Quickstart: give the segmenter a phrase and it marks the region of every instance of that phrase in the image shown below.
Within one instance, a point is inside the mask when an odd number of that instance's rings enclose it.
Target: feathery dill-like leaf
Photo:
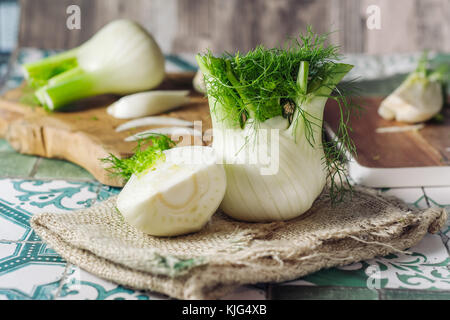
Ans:
[[[257,128],[259,123],[277,116],[282,116],[288,119],[290,124],[296,128],[301,122],[304,136],[313,147],[319,145],[321,141],[315,141],[315,132],[322,129],[322,121],[301,107],[315,97],[324,97],[336,100],[342,113],[335,142],[323,141],[325,157],[324,161],[332,184],[331,189],[332,199],[340,199],[340,191],[345,191],[346,179],[343,162],[347,151],[352,153],[356,150],[349,136],[349,115],[356,106],[347,97],[353,93],[352,88],[336,87],[342,78],[353,67],[339,62],[340,57],[337,46],[325,45],[328,35],[317,35],[309,27],[306,34],[289,40],[282,48],[269,49],[259,46],[245,54],[238,53],[234,54],[226,53],[219,57],[214,57],[210,51],[196,57],[200,67],[205,76],[208,96],[217,102],[211,108],[211,112],[215,114],[218,122],[225,123],[225,127],[235,128],[242,127],[251,119],[251,125]],[[340,186],[333,182],[337,179],[343,182]]]
[[[154,133],[148,137],[138,140],[138,145],[134,150],[134,154],[128,158],[121,159],[111,153],[107,158],[101,159],[101,161],[110,165],[106,170],[115,176],[118,176],[126,180],[130,178],[132,174],[138,174],[143,172],[151,167],[159,160],[165,159],[163,151],[171,148],[175,146],[175,142],[170,139],[167,135]]]

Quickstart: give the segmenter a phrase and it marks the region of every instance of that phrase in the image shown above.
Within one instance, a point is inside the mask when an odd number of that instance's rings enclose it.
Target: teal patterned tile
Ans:
[[[447,266],[450,265],[450,257],[441,239],[438,235],[427,234],[418,244],[407,251],[410,254],[399,253],[364,261],[341,267],[326,269],[304,277],[300,279],[319,286],[337,286],[382,288],[426,289],[439,290],[450,290],[450,271]]]
[[[2,190],[0,198],[13,204],[15,208],[18,208],[26,211],[35,213],[44,211],[49,212],[64,212],[68,210],[81,209],[90,206],[97,198],[97,194],[100,188],[99,183],[66,181],[60,180],[34,180],[12,179],[0,179],[0,190]]]
[[[445,290],[450,290],[450,271],[448,267],[450,264],[450,256],[440,237],[436,235],[427,234],[417,245],[408,250],[409,254],[398,253],[389,255],[385,257],[376,258],[366,262],[377,272],[372,274],[372,278],[380,280],[381,286],[383,288],[416,289]]]
[[[428,207],[426,198],[422,188],[388,188],[384,189],[379,189],[380,195],[391,196],[401,199],[409,205],[413,207],[423,209]]]
[[[58,291],[59,285],[64,273],[66,262],[40,239],[29,226],[29,220],[32,215],[38,212],[49,211],[62,213],[71,210],[83,208],[89,206],[97,200],[97,195],[102,193],[103,199],[114,193],[107,189],[100,193],[101,185],[87,182],[49,181],[10,179],[0,179],[0,299],[53,299]]]
[[[274,285],[270,287],[269,296],[271,299],[282,300],[378,300],[378,293],[376,290],[372,290],[365,288],[337,287],[327,287],[323,286],[319,287],[313,286],[286,286]]]
[[[435,207],[441,207],[446,209],[448,214],[448,219],[446,224],[441,234],[442,240],[445,244],[450,253],[450,186],[448,187],[428,187],[424,188],[425,193],[428,199],[430,206]]]
[[[58,265],[40,264],[36,263],[26,265],[12,272],[5,273],[0,276],[0,298],[12,300],[26,300],[31,299],[46,300],[53,299],[56,293],[65,268],[63,264]]]
[[[42,158],[39,162],[34,178],[38,178],[65,179],[79,179],[94,180],[94,177],[87,171],[81,167],[68,161],[56,159],[48,159]]]
[[[326,269],[302,278],[301,281],[321,286],[336,286],[365,287],[370,286],[382,288],[440,289],[450,290],[450,272],[447,267],[450,263],[448,252],[439,236],[435,235],[427,235],[419,244],[408,250],[409,254],[394,254],[384,257],[379,257],[368,261],[364,261],[343,267]],[[427,208],[427,200],[421,188],[391,188],[378,191],[384,195],[394,196],[401,199],[413,207],[422,208]]]
[[[441,207],[448,209],[450,212],[450,186],[448,187],[425,187],[424,190],[425,194],[428,199],[430,206],[434,206]],[[450,180],[449,183],[450,185]]]
[[[64,269],[65,261],[43,243],[29,226],[29,219],[32,214],[7,201],[0,199],[0,297],[7,299],[51,299]]]

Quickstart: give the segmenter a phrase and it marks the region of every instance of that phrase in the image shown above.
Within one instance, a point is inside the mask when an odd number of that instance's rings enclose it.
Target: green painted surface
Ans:
[[[31,173],[33,168],[36,161],[36,157],[25,155],[20,154],[14,151],[8,143],[4,140],[0,140],[0,176],[19,177],[27,177]]]
[[[77,165],[67,161],[56,159],[47,159],[41,158],[36,171],[34,178],[42,178],[81,179],[95,179],[88,171]]]
[[[270,296],[272,299],[287,300],[377,300],[379,295],[377,291],[366,288],[344,287],[327,287],[305,286],[275,285],[270,288]]]
[[[385,300],[450,300],[450,291],[426,290],[410,290],[388,289],[381,289],[380,292],[380,299]]]
[[[0,139],[0,177],[21,177],[25,178],[33,176],[35,178],[73,179],[94,180],[94,178],[89,172],[77,165],[67,161],[55,159],[48,159],[27,155],[23,155],[16,152],[5,139]],[[33,171],[33,169],[36,163],[36,167]]]

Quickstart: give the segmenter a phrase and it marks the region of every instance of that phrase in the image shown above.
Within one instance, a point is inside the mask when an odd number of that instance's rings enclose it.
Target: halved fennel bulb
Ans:
[[[413,73],[390,95],[382,102],[378,110],[380,116],[387,120],[394,120],[409,123],[415,123],[429,120],[442,110],[443,103],[442,84],[438,81],[433,81],[419,73]]]
[[[444,102],[442,86],[448,76],[448,65],[442,65],[434,70],[430,69],[426,51],[419,61],[417,68],[411,73],[406,78],[396,90],[383,100],[378,110],[379,115],[387,120],[395,120],[410,123],[414,123],[426,121],[432,118],[439,113],[443,106]]]
[[[156,236],[174,236],[198,231],[207,223],[222,201],[226,187],[225,171],[221,165],[217,163],[216,156],[212,148],[199,146],[179,147],[164,151],[165,159],[145,172],[138,175],[133,175],[124,187],[117,199],[117,207],[124,217],[126,221],[145,233]]]

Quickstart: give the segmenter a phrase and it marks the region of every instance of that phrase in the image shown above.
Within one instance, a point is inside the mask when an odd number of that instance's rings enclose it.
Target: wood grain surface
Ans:
[[[414,52],[426,49],[446,52],[450,51],[450,0],[444,0],[255,0],[59,0],[20,0],[21,8],[21,17],[19,35],[19,47],[28,46],[49,49],[63,49],[72,48],[84,42],[105,24],[117,18],[129,18],[138,21],[153,34],[165,53],[196,53],[208,48],[217,53],[225,51],[245,51],[258,45],[274,46],[282,44],[286,37],[295,36],[305,31],[307,25],[312,25],[315,31],[320,33],[334,31],[331,35],[331,41],[340,46],[343,53],[363,52],[372,54],[385,53]],[[69,30],[66,26],[67,13],[66,8],[70,5],[78,5],[81,10],[81,29]],[[371,4],[380,7],[381,28],[369,30],[365,24],[368,17],[367,9]]]
[[[355,157],[359,165],[371,168],[412,168],[450,165],[450,108],[444,109],[444,122],[438,122],[430,121],[426,123],[423,129],[411,131],[384,133],[377,133],[376,129],[384,127],[402,127],[408,124],[385,120],[377,114],[377,110],[383,98],[365,98],[358,101],[363,110],[357,115],[350,118],[351,136],[355,144],[357,153]],[[336,131],[340,115],[339,108],[335,102],[330,100],[327,104],[324,119]]]
[[[106,113],[106,107],[118,98],[113,96],[101,96],[80,101],[72,106],[71,112],[50,113],[39,107],[32,107],[20,103],[24,90],[23,86],[6,93],[0,100],[0,136],[6,139],[14,149],[21,153],[51,158],[58,158],[67,160],[77,164],[89,171],[96,179],[105,184],[113,186],[123,186],[123,181],[113,177],[105,170],[105,164],[100,161],[111,153],[119,157],[125,157],[131,155],[133,150],[136,146],[136,142],[125,142],[124,138],[132,134],[153,127],[141,127],[137,129],[120,132],[114,132],[117,126],[127,121],[116,119]],[[207,99],[192,90],[192,83],[193,73],[182,73],[178,74],[169,74],[159,89],[191,89],[191,103],[166,114],[178,118],[193,121],[201,121],[203,132],[211,127]],[[192,136],[190,141],[180,141],[184,145],[194,143]]]

